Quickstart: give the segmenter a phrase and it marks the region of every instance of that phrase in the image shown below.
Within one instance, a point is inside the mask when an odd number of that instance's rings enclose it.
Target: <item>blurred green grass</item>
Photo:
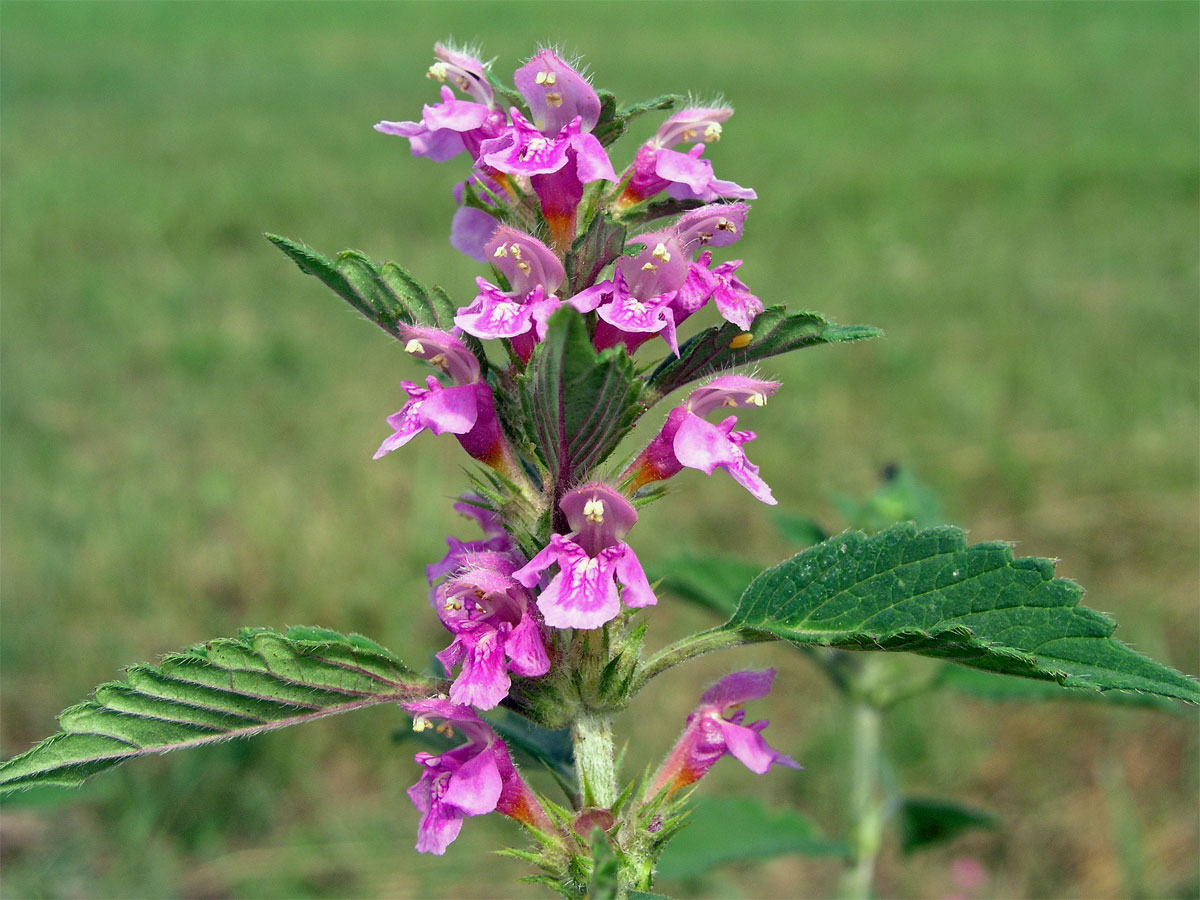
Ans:
[[[370,131],[375,120],[412,117],[435,93],[423,76],[435,39],[479,39],[504,75],[541,39],[583,55],[599,84],[629,102],[669,90],[725,97],[739,110],[712,153],[720,174],[758,189],[741,272],[762,298],[886,328],[889,337],[870,346],[820,349],[763,366],[785,384],[767,411],[744,420],[761,435],[750,451],[785,508],[835,521],[830,492],[864,493],[884,462],[910,463],[975,539],[1015,539],[1020,553],[1062,557],[1061,571],[1090,587],[1088,603],[1117,615],[1123,639],[1189,672],[1198,672],[1197,368],[1198,14],[1194,4],[570,4],[45,4],[8,1],[0,25],[0,381],[2,751],[7,757],[54,730],[53,715],[127,664],[247,625],[317,624],[367,633],[416,663],[441,646],[439,628],[424,612],[422,566],[442,555],[442,535],[462,527],[445,500],[462,489],[461,460],[428,437],[381,463],[368,460],[415,369],[390,343],[268,246],[260,232],[278,231],[329,252],[349,245],[401,263],[465,301],[476,271],[445,244],[452,185],[463,169],[410,158],[403,142]],[[444,861],[412,854],[416,820],[402,791],[415,776],[407,748],[388,741],[399,715],[384,709],[286,734],[127,767],[85,789],[79,800],[4,809],[4,896],[523,896],[520,865],[488,853],[513,834],[504,821],[473,820]],[[879,873],[882,896],[944,896],[950,859],[969,851],[989,865],[992,896],[1196,896],[1195,722],[1122,709],[989,706],[936,696],[899,710],[891,745],[905,785],[997,810],[1007,828],[904,863],[889,845]],[[771,729],[806,771],[761,779],[720,767],[704,791],[750,791],[801,807],[833,834],[843,823],[845,731],[836,703],[803,660],[783,648],[752,648],[666,674],[623,718],[633,760],[651,759],[671,742],[656,724],[687,714],[699,678],[749,663],[781,666]],[[789,552],[762,509],[728,480],[691,475],[672,499],[647,510],[636,536],[643,559],[738,546],[766,564]],[[836,881],[834,863],[782,860],[664,890],[702,896],[826,896]],[[665,601],[652,617],[658,642],[703,624],[702,615]],[[1145,875],[1119,862],[1132,823]],[[1131,801],[1112,803],[1113,771]]]

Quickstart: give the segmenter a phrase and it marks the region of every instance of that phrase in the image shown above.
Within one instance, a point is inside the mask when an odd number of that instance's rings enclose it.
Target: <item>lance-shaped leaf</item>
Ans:
[[[633,364],[622,348],[611,348],[599,353],[593,348],[583,316],[567,305],[551,316],[546,339],[538,345],[522,381],[522,403],[536,439],[536,447],[560,489],[571,486],[578,476],[590,471],[611,453],[643,410],[641,384]]]
[[[684,101],[684,96],[674,94],[662,95],[653,99],[634,104],[617,110],[614,95],[608,91],[601,90],[597,92],[601,102],[601,109],[599,118],[592,132],[603,146],[608,146],[619,138],[627,131],[629,123],[640,115],[653,110],[667,110]]]
[[[723,627],[758,636],[772,636],[801,645],[833,646],[846,649],[908,651],[998,673],[1056,681],[1068,687],[1136,691],[1200,703],[1200,684],[1142,655],[1111,637],[1116,624],[1103,614],[1079,605],[1082,589],[1072,581],[1055,577],[1051,560],[1030,557],[1014,559],[1009,543],[991,542],[968,547],[962,530],[946,526],[921,531],[904,523],[869,537],[860,532],[844,533],[763,572],[750,584],[731,620]]]
[[[398,337],[397,325],[404,323],[435,327],[447,330],[453,327],[454,307],[439,287],[428,292],[411,274],[395,263],[389,262],[380,267],[359,251],[349,250],[341,252],[334,261],[296,241],[268,233],[267,238],[295,262],[302,271],[319,279],[367,318],[392,335]]]
[[[237,638],[214,640],[165,657],[158,666],[141,665],[128,668],[125,681],[100,685],[92,699],[67,709],[58,717],[62,731],[16,757],[0,763],[0,792],[37,785],[77,785],[89,776],[135,757],[243,737],[363,707],[432,697],[446,684],[414,673],[383,648],[365,638],[312,628],[293,628],[285,634],[270,630],[244,629]]]
[[[665,395],[686,384],[728,368],[815,345],[862,340],[881,336],[883,332],[874,326],[860,325],[846,326],[836,325],[814,312],[787,312],[784,306],[770,306],[756,317],[749,332],[744,332],[736,325],[729,323],[710,328],[696,335],[681,346],[679,356],[667,359],[651,376],[650,383],[660,395]]]

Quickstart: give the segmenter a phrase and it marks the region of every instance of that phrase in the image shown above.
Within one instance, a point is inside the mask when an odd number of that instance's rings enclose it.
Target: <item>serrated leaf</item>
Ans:
[[[158,666],[135,666],[127,669],[127,681],[100,685],[91,700],[65,710],[58,719],[63,730],[22,754],[0,764],[0,793],[36,785],[75,786],[91,775],[135,757],[248,736],[350,710],[385,703],[415,700],[435,695],[442,684],[414,673],[375,642],[322,629],[296,628],[284,634],[267,629],[244,629],[238,638],[214,640],[165,657]]]
[[[550,317],[546,339],[537,346],[522,381],[522,403],[547,469],[556,477],[560,492],[573,484],[577,475],[591,470],[611,453],[642,411],[642,387],[631,359],[620,347],[597,353],[591,344],[584,318],[570,306],[563,306]]]
[[[908,854],[935,844],[949,841],[963,832],[975,828],[995,829],[999,823],[997,818],[989,812],[973,808],[951,801],[924,798],[904,797],[900,804],[898,822],[903,852]]]
[[[611,92],[602,90],[597,92],[601,101],[601,109],[599,118],[592,132],[604,147],[618,140],[627,130],[629,122],[648,111],[670,109],[685,98],[679,95],[664,95],[617,110],[614,97]]]
[[[694,808],[686,826],[670,841],[660,859],[656,874],[666,878],[691,878],[724,864],[764,859],[786,854],[800,854],[818,856],[845,855],[848,849],[844,842],[827,839],[809,819],[790,809],[767,809],[760,800],[752,798],[704,797]]]
[[[696,335],[681,346],[679,356],[664,361],[649,378],[650,383],[660,394],[665,395],[686,384],[728,368],[815,345],[862,340],[881,336],[883,332],[873,326],[858,325],[846,326],[836,325],[814,312],[788,313],[782,305],[767,308],[755,318],[748,334],[732,323],[712,327]]]
[[[860,532],[844,533],[763,572],[750,585],[726,628],[777,637],[801,645],[914,652],[997,673],[1056,681],[1069,687],[1139,691],[1200,703],[1200,685],[1186,676],[1152,660],[1111,638],[1115,623],[1105,615],[1078,604],[1083,590],[1074,582],[1055,577],[1052,561],[1031,557],[1015,559],[1008,543],[992,542],[968,547],[962,530],[948,526],[919,531],[907,522],[870,537]]]
[[[702,557],[686,555],[671,559],[655,568],[654,576],[662,582],[662,590],[675,594],[683,599],[723,615],[731,615],[736,609],[740,598],[750,583],[761,571],[759,566],[746,560],[734,557],[708,556]]]
[[[454,307],[438,287],[429,292],[410,274],[396,263],[390,262],[378,266],[358,250],[343,250],[334,261],[302,244],[274,234],[266,234],[267,238],[297,264],[302,271],[319,279],[367,318],[393,336],[398,336],[397,326],[402,323],[436,327],[447,330],[453,327]]]

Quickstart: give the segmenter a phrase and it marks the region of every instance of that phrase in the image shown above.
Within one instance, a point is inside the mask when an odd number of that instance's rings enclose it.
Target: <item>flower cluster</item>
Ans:
[[[737,416],[709,421],[717,409],[762,407],[780,384],[719,367],[699,372],[692,389],[627,467],[602,469],[617,443],[659,395],[628,358],[659,337],[659,356],[682,361],[688,345],[680,329],[689,318],[709,306],[738,333],[730,347],[746,347],[763,304],[738,277],[740,260],[714,262],[714,255],[740,240],[755,192],[716,176],[704,148],[718,139],[733,109],[712,105],[688,106],[672,114],[619,173],[607,152],[629,117],[552,50],[541,50],[513,74],[514,91],[501,85],[474,54],[439,46],[429,76],[442,84],[439,102],[425,106],[418,121],[380,121],[376,130],[408,139],[413,154],[441,162],[467,154],[471,172],[456,188],[451,244],[492,271],[476,279],[479,291],[440,328],[402,323],[396,330],[407,352],[435,367],[425,383],[401,382],[409,401],[387,420],[392,432],[377,449],[376,459],[400,448],[422,431],[451,435],[490,473],[457,508],[478,523],[485,536],[468,541],[450,537],[447,557],[429,567],[432,605],[451,642],[437,656],[451,678],[448,698],[407,705],[419,729],[432,716],[461,731],[467,742],[439,756],[417,755],[426,772],[409,794],[423,815],[417,849],[442,854],[467,817],[498,809],[544,835],[562,831],[518,774],[503,742],[472,709],[491,710],[507,700],[517,679],[579,688],[580,678],[555,678],[580,660],[571,635],[600,629],[615,642],[632,613],[658,601],[629,539],[641,505],[663,494],[649,487],[691,467],[710,475],[721,468],[764,504],[776,500],[743,449],[755,433],[736,429]],[[763,721],[746,726],[734,706],[767,694],[774,672],[737,672],[706,693],[675,750],[646,789],[646,802],[660,803],[729,753],[760,774],[773,764],[796,765],[762,740]],[[570,433],[565,414],[533,393],[552,332],[565,317],[580,318],[595,365],[617,376],[580,380],[594,393],[573,398],[564,384],[561,405],[581,404],[588,425]],[[548,434],[559,446],[552,455],[537,446],[535,437]],[[488,357],[481,341],[499,341],[503,351]],[[612,822],[603,809],[591,819]]]

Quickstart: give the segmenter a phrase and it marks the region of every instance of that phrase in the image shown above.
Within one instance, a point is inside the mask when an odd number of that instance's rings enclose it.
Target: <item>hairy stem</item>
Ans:
[[[719,628],[689,636],[664,648],[645,662],[633,680],[630,696],[634,694],[653,678],[670,668],[689,659],[720,649],[777,639],[774,635],[737,629]]]
[[[842,897],[848,900],[866,900],[871,897],[876,861],[881,844],[884,821],[884,807],[881,795],[881,711],[867,698],[858,697],[854,702],[852,715],[853,737],[853,776],[851,800],[851,859],[842,880]]]
[[[611,719],[611,712],[586,710],[581,712],[572,727],[572,736],[580,783],[580,792],[585,806],[611,808],[617,798],[615,759]]]

